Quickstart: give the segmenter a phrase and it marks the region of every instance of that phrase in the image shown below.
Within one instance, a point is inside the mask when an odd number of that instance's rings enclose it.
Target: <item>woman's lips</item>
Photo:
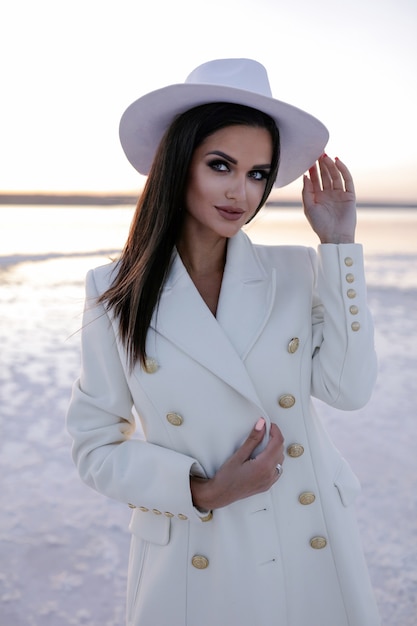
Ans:
[[[236,221],[240,219],[244,212],[242,209],[234,207],[226,206],[216,206],[215,208],[222,217],[227,220],[232,221]]]

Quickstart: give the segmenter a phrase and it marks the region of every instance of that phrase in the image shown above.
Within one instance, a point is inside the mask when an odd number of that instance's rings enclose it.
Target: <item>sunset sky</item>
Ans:
[[[150,90],[172,83],[182,82],[195,66],[212,58],[249,57],[257,59],[267,67],[274,96],[308,111],[326,123],[331,136],[327,151],[330,156],[339,156],[353,170],[359,199],[417,201],[417,5],[415,0],[286,0],[151,0],[15,0],[1,5],[0,14],[1,91],[0,108],[0,190],[7,191],[49,190],[54,191],[130,191],[138,189],[143,181],[127,161],[117,140],[120,114],[135,99]],[[284,199],[299,195],[300,180],[280,192]]]

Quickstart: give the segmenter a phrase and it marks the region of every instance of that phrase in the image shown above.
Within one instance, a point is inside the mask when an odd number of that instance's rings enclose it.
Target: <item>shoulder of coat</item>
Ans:
[[[117,270],[119,265],[119,261],[113,261],[106,264],[95,268],[88,273],[93,277],[96,286],[99,293],[106,291],[110,286],[114,279],[117,274]]]
[[[306,262],[310,263],[311,257],[315,255],[314,249],[299,245],[270,245],[254,244],[255,249],[258,256],[263,262],[269,265],[280,265],[283,263],[301,263]]]

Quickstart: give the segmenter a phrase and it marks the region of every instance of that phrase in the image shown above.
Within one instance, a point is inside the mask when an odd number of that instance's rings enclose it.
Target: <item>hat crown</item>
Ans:
[[[252,59],[239,58],[213,60],[200,65],[189,74],[184,83],[171,85],[152,91],[135,101],[127,108],[122,117],[119,130],[121,143],[128,159],[141,174],[148,175],[158,147],[164,134],[176,117],[193,108],[205,104],[219,102],[228,102],[256,109],[263,112],[274,120],[279,130],[280,138],[280,163],[276,184],[279,188],[288,184],[310,168],[323,152],[328,138],[328,132],[321,122],[307,113],[282,101],[273,98],[266,70],[262,64]]]
[[[256,61],[249,59],[242,58],[240,59],[220,59],[207,62],[199,66],[191,72],[185,81],[186,84],[205,84],[221,86],[247,91],[271,98],[272,94],[266,70],[263,65]]]

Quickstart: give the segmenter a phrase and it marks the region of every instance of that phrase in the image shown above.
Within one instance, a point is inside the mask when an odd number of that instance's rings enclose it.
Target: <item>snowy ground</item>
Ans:
[[[0,626],[123,626],[130,509],[94,493],[80,482],[73,467],[64,422],[71,385],[78,372],[80,315],[83,303],[83,279],[88,268],[102,263],[123,244],[132,211],[125,209],[9,209],[1,208],[0,259],[0,508]],[[360,239],[365,243],[370,305],[374,315],[380,366],[379,378],[372,401],[364,409],[346,414],[319,406],[333,437],[361,479],[364,490],[358,502],[358,514],[367,558],[384,626],[413,626],[417,625],[417,305],[417,214],[413,212],[377,212],[360,214]],[[255,240],[315,243],[294,211],[274,211],[261,219],[251,233]]]

